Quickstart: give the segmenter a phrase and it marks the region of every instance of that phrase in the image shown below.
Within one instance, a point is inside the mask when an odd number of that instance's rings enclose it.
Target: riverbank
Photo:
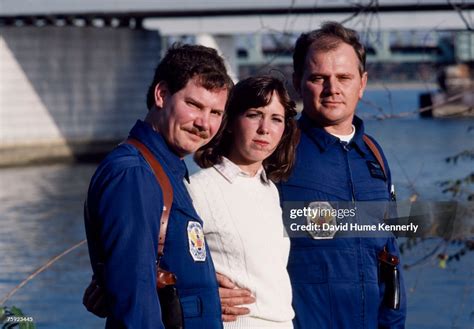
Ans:
[[[104,140],[102,141],[70,141],[72,142],[57,141],[12,145],[4,146],[0,146],[0,168],[27,166],[42,164],[61,163],[74,163],[79,162],[86,163],[99,161],[118,144],[121,140]]]
[[[428,91],[440,89],[436,83],[426,82],[377,82],[371,83],[369,82],[366,89],[369,90],[407,90],[413,90]]]

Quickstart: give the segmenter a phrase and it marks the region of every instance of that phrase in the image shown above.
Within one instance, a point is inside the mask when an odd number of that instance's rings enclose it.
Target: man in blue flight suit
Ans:
[[[337,23],[330,22],[322,25],[321,29],[302,34],[296,42],[293,58],[294,71],[293,83],[303,102],[303,109],[299,124],[301,131],[301,139],[297,149],[296,165],[290,178],[279,186],[281,201],[343,201],[351,203],[363,201],[389,201],[391,197],[391,180],[386,158],[382,155],[385,172],[364,140],[364,124],[355,114],[357,103],[361,99],[367,83],[367,73],[365,69],[365,49],[359,41],[357,33]],[[401,303],[398,309],[389,308],[383,301],[385,287],[378,272],[378,255],[384,248],[393,255],[399,255],[394,236],[367,238],[359,237],[324,239],[312,238],[309,234],[307,238],[292,238],[288,267],[293,289],[293,304],[296,315],[294,322],[295,328],[338,328],[404,328],[406,313],[406,300],[402,279],[401,284]],[[381,148],[371,139],[381,154]]]
[[[138,121],[129,133],[129,138],[134,138],[145,145],[162,166],[170,181],[174,195],[164,249],[164,255],[160,261],[160,267],[175,274],[177,278],[176,286],[183,311],[185,329],[201,328],[212,329],[222,329],[221,311],[215,272],[207,245],[202,249],[202,222],[196,213],[182,179],[188,179],[183,157],[195,151],[210,140],[219,128],[232,81],[227,74],[222,58],[213,49],[201,46],[182,45],[172,47],[158,65],[147,96],[148,113],[144,121]],[[104,287],[109,308],[105,328],[163,328],[159,300],[156,288],[156,271],[158,235],[163,207],[163,192],[146,160],[134,146],[124,143],[111,152],[100,165],[92,178],[87,196],[89,215],[86,224],[92,266],[100,284]],[[97,259],[104,261],[103,271],[97,268]]]

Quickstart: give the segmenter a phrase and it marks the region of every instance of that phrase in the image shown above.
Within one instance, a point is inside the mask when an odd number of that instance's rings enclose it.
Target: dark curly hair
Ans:
[[[336,49],[341,43],[345,43],[353,47],[359,61],[359,72],[361,76],[365,72],[366,56],[366,52],[364,47],[360,41],[357,32],[349,28],[345,28],[342,24],[335,22],[324,22],[320,29],[301,34],[296,42],[293,55],[293,65],[295,77],[300,80],[303,74],[306,58],[309,48],[313,45],[314,49],[316,50],[325,52]]]
[[[223,59],[218,54],[216,50],[205,46],[174,43],[168,50],[165,56],[156,67],[153,80],[149,87],[147,94],[147,106],[150,110],[155,103],[155,98],[154,93],[156,85],[160,82],[165,81],[171,93],[173,94],[185,87],[188,81],[197,76],[201,86],[209,90],[222,89],[230,90],[233,85],[232,79],[228,76]]]
[[[231,128],[239,116],[243,115],[248,109],[263,107],[270,103],[274,92],[277,94],[280,102],[284,108],[285,122],[285,128],[280,142],[273,153],[263,161],[263,166],[266,172],[268,178],[275,182],[282,180],[286,180],[289,176],[295,161],[295,150],[299,140],[299,132],[294,118],[296,115],[295,104],[291,99],[282,81],[272,76],[261,76],[257,77],[251,77],[241,81],[235,85],[230,94],[221,126],[215,137],[210,142],[199,149],[194,155],[194,159],[201,168],[208,168],[222,161],[222,156],[227,156],[230,152],[234,138]]]

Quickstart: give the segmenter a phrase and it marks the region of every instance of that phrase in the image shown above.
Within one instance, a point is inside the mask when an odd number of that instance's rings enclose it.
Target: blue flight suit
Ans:
[[[112,315],[107,318],[106,328],[120,328],[155,329],[164,328],[161,319],[160,305],[156,290],[156,270],[158,235],[163,204],[162,191],[150,167],[136,148],[128,144],[122,144],[112,151],[100,165],[92,178],[88,193],[88,204],[90,221],[86,221],[90,257],[94,272],[105,287]],[[184,185],[183,178],[187,178],[187,169],[183,161],[170,150],[162,136],[153,130],[150,125],[138,120],[128,136],[137,139],[147,146],[160,163],[168,176],[174,192],[174,197],[170,214],[164,250],[164,256],[160,262],[160,267],[177,275],[177,288],[184,314],[184,324],[186,329],[202,328],[211,329],[222,329],[221,310],[215,271],[207,244],[199,249],[192,242],[196,242],[196,237],[190,239],[196,228],[202,227],[202,222],[192,205],[192,201]],[[100,273],[95,264],[100,259],[105,259],[104,273]]]
[[[390,328],[403,328],[406,315],[406,296],[401,278],[401,305],[399,310],[387,309],[382,302],[385,285],[379,282],[377,254],[386,246],[390,253],[400,255],[394,236],[390,236],[369,238],[365,237],[348,237],[323,240],[316,240],[309,237],[292,237],[288,266],[293,292],[293,305],[296,315],[294,321],[295,329]],[[355,135],[349,144],[345,144],[318,126],[303,113],[298,123],[301,130],[301,139],[297,148],[296,163],[289,180],[278,185],[282,203],[289,201],[345,201],[351,203],[359,201],[390,201],[390,175],[385,157],[384,162],[388,172],[387,178],[380,171],[371,173],[368,163],[374,164],[377,160],[363,140],[364,128],[362,120],[355,116],[353,123],[356,129]]]

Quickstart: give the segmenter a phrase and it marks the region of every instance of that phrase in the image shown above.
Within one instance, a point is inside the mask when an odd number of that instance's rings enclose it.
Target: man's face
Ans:
[[[197,78],[193,78],[186,83],[185,87],[173,94],[170,93],[165,83],[159,83],[155,89],[155,100],[158,111],[163,111],[160,116],[158,122],[154,125],[163,136],[172,150],[179,156],[183,157],[194,152],[199,148],[209,142],[217,132],[221,123],[228,94],[228,89],[208,90],[199,84]]]
[[[362,98],[367,81],[367,74],[365,73],[361,76],[359,72],[359,61],[353,48],[349,45],[345,43],[341,43],[336,49],[328,51],[316,51],[313,46],[310,47],[306,56],[303,74],[301,77],[294,77],[294,85],[301,95],[303,102],[303,109],[306,114],[321,125],[328,131],[336,133],[349,134],[352,129],[352,121],[358,101]]]

